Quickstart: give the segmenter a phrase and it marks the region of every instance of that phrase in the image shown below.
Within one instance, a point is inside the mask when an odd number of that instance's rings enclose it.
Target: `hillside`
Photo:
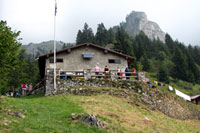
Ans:
[[[162,132],[166,133],[177,132],[181,132],[185,133],[192,132],[196,133],[200,131],[200,126],[199,116],[200,107],[190,103],[186,102],[179,98],[176,98],[172,95],[159,90],[158,91],[146,90],[144,85],[142,89],[138,86],[134,86],[141,89],[131,90],[123,88],[101,87],[82,86],[81,88],[70,88],[66,94],[49,97],[45,97],[42,95],[36,95],[19,98],[15,98],[1,97],[0,102],[1,102],[0,107],[0,130],[4,132],[75,132],[73,133],[80,132],[86,133],[91,132],[138,132]],[[96,115],[98,119],[104,123],[104,129],[98,129],[95,127],[91,127],[81,121],[71,119],[72,114],[91,114]],[[194,120],[193,118],[185,120],[181,120],[181,116],[185,116],[192,111],[196,111],[198,120]],[[147,102],[152,100],[156,103],[153,106]],[[20,118],[16,113],[21,113],[24,118]],[[145,99],[147,95],[151,95],[150,99]],[[162,110],[171,110],[170,112],[162,112]],[[167,113],[175,114],[169,117]],[[155,101],[163,100],[160,104]],[[11,112],[16,112],[13,116]],[[178,117],[176,119],[172,117]]]
[[[27,55],[31,55],[36,56],[38,53],[38,51],[40,55],[46,54],[50,52],[53,52],[54,45],[54,41],[52,40],[48,41],[46,41],[39,43],[30,43],[27,45],[23,45],[22,44],[21,49],[25,49],[27,51],[25,52]],[[57,50],[61,50],[62,48],[71,46],[73,44],[63,42],[61,41],[56,41],[56,48]]]

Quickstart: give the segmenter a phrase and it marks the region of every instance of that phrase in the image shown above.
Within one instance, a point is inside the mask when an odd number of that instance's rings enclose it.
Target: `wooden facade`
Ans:
[[[199,104],[200,106],[200,95],[195,95],[197,96],[192,96],[191,98],[191,102],[193,102],[195,104]]]

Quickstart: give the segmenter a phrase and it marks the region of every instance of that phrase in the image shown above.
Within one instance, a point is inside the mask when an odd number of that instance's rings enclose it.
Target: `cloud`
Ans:
[[[132,10],[139,11],[144,11],[147,15],[148,19],[157,23],[158,23],[163,31],[168,32],[174,39],[178,38],[178,40],[186,43],[199,44],[200,41],[198,37],[200,29],[200,9],[198,6],[200,5],[200,1],[196,0],[189,1],[187,0],[169,0],[165,1],[157,0],[113,0],[57,0],[58,4],[58,8],[56,22],[56,39],[61,40],[67,42],[75,42],[76,36],[78,30],[83,28],[84,23],[87,22],[92,29],[96,32],[97,24],[103,22],[107,29],[108,28],[117,25],[121,22],[125,20],[126,15],[130,13]],[[23,38],[23,43],[35,42],[39,42],[53,39],[54,13],[54,0],[0,0],[0,19],[7,20],[8,24],[14,29],[22,31],[21,37]]]

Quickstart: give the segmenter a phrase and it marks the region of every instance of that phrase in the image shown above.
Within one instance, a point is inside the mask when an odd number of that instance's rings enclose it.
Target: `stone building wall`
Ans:
[[[78,49],[74,49],[68,53],[69,52],[59,54],[58,53],[57,58],[63,58],[63,63],[58,63],[56,64],[58,69],[60,68],[63,70],[80,70],[93,69],[97,64],[101,69],[103,72],[105,65],[108,65],[111,70],[117,70],[118,65],[123,71],[124,71],[127,65],[127,61],[124,57],[111,53],[105,53],[104,50],[102,50],[92,47],[88,46],[90,47],[79,47]],[[54,57],[50,57],[46,59],[46,68],[51,68],[53,67],[53,63],[51,63],[50,64],[49,59]],[[83,58],[83,53],[89,53],[93,55],[93,58],[89,59],[87,59]],[[121,63],[109,63],[108,60],[110,59],[115,59],[120,60]]]

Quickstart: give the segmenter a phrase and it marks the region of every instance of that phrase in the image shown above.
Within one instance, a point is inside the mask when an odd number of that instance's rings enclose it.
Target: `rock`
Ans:
[[[160,29],[159,25],[154,22],[150,21],[147,19],[147,15],[143,12],[139,12],[133,11],[126,17],[126,22],[123,22],[120,24],[126,32],[130,35],[136,36],[135,35],[139,34],[140,31],[142,31],[147,35],[149,39],[153,40],[154,39],[158,39],[158,38],[163,42],[165,42],[165,33]],[[114,26],[114,31],[116,31],[115,27]]]
[[[71,115],[71,119],[74,120],[76,120],[80,118],[80,115],[75,113],[72,113]]]
[[[95,115],[86,115],[84,116],[83,117],[83,121],[90,126],[96,126],[98,128],[104,128],[104,125],[102,121],[101,123],[100,119],[99,121]]]
[[[23,109],[22,111],[23,113],[27,113],[27,110]]]
[[[13,120],[13,122],[18,123],[20,122],[17,120]]]
[[[143,91],[140,89],[138,89],[138,93],[141,93]]]
[[[6,111],[8,115],[12,115],[14,113],[10,110],[6,110]]]
[[[140,105],[136,103],[135,105],[137,106],[141,106]]]
[[[104,128],[104,122],[101,121],[97,119],[98,118],[94,115],[89,114],[87,115],[72,113],[70,116],[72,120],[80,120],[87,124],[87,125],[92,126],[96,126],[98,128]]]
[[[15,111],[14,116],[21,118],[25,118],[25,115],[21,114],[23,113],[16,112]]]
[[[11,121],[5,118],[3,120],[3,125],[8,126],[11,122]]]
[[[149,118],[145,116],[144,118],[143,116],[143,120],[150,121],[150,119]]]
[[[18,112],[14,112],[10,110],[8,110],[6,111],[8,115],[13,116],[15,116],[21,118],[25,118],[25,114],[24,116],[23,114]]]

